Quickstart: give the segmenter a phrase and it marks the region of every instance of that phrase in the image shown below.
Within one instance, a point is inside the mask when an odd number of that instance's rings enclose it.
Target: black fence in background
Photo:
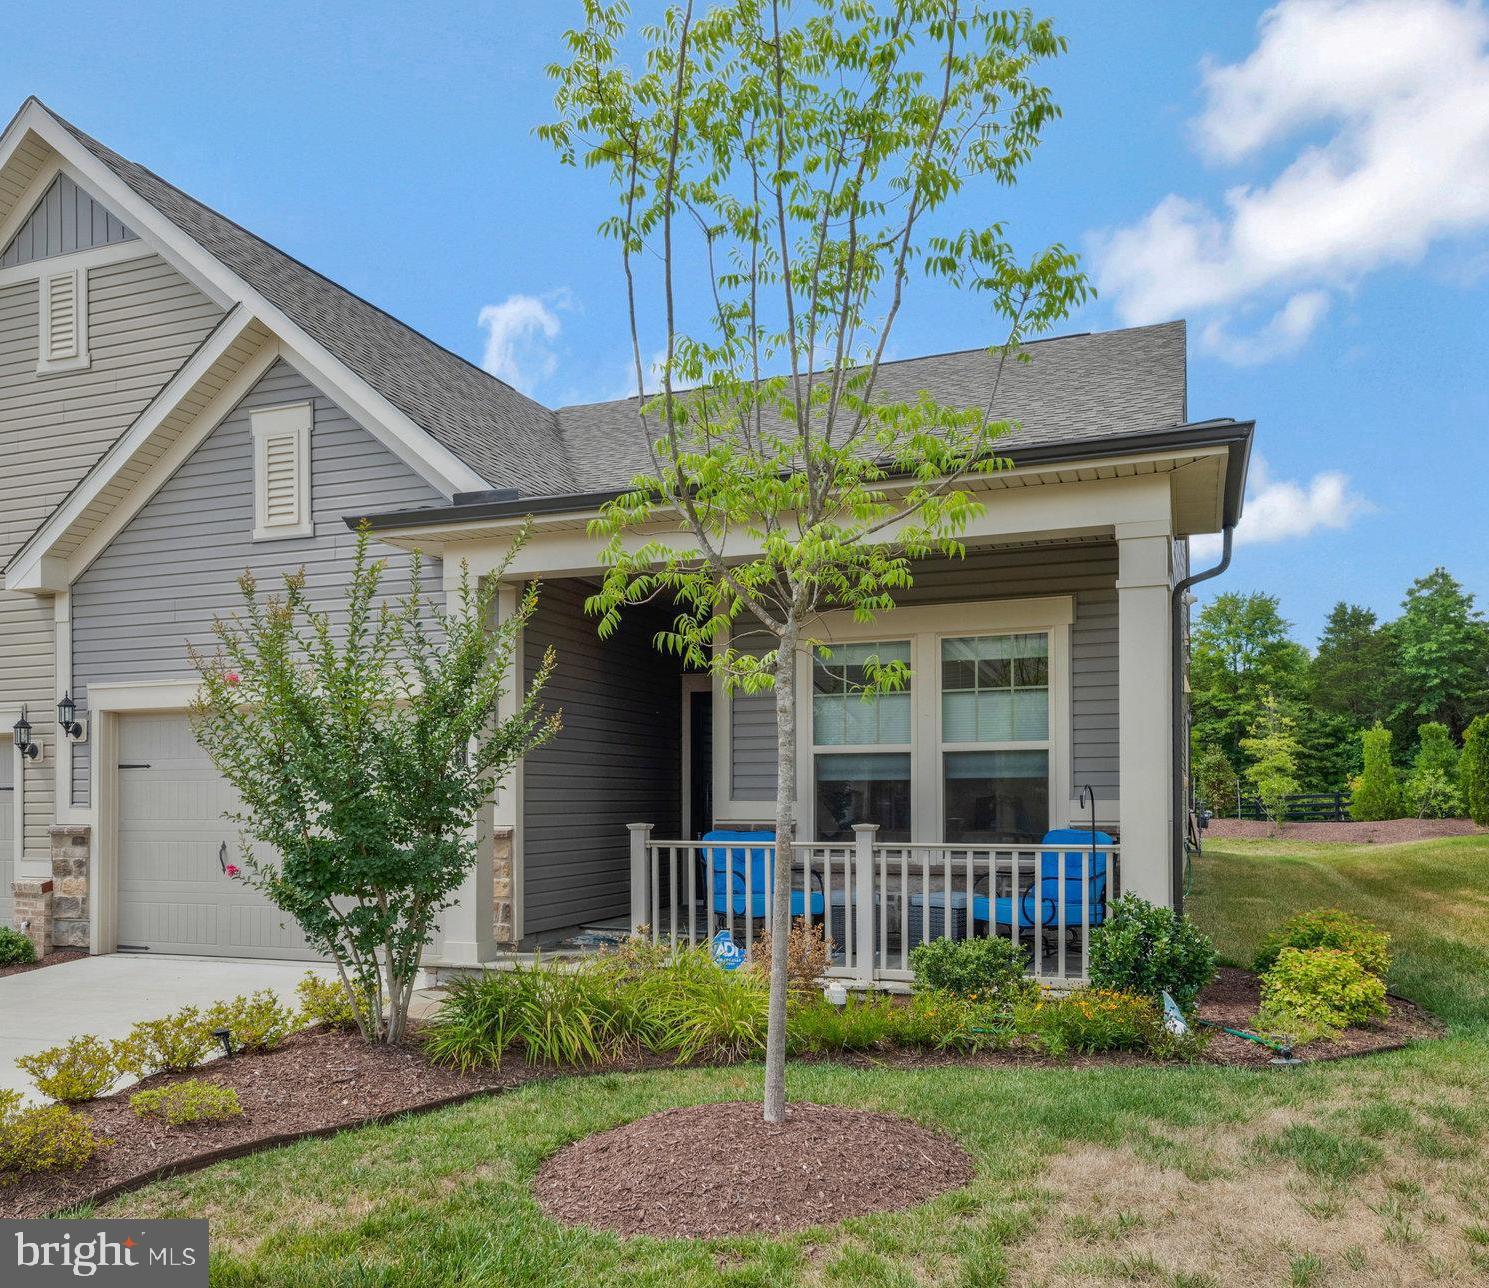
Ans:
[[[1331,792],[1299,794],[1285,797],[1282,816],[1285,821],[1348,821],[1352,794],[1342,791]],[[1238,817],[1242,819],[1261,820],[1267,817],[1259,798],[1241,798],[1238,803]]]

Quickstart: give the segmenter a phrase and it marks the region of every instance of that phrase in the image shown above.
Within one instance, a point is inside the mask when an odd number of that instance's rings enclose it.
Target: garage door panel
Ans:
[[[119,720],[118,940],[122,947],[146,947],[153,951],[307,959],[314,959],[293,920],[243,881],[226,875],[222,867],[222,848],[229,863],[240,860],[241,842],[235,825],[223,815],[239,806],[237,796],[196,744],[185,716],[130,716]],[[254,854],[267,859],[272,852],[256,845]]]
[[[14,825],[15,821],[14,754],[11,740],[0,741],[0,925],[8,926],[12,925],[13,902],[12,883],[14,879]]]

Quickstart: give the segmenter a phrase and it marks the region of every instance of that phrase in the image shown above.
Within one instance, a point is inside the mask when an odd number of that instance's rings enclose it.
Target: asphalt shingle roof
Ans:
[[[59,122],[133,191],[211,255],[276,306],[346,366],[493,486],[550,492],[569,489],[570,472],[558,434],[554,413],[340,286],[58,117]]]
[[[1183,424],[1186,418],[1185,323],[1179,321],[1114,331],[1050,338],[1025,345],[1029,361],[1005,363],[993,416],[1018,422],[1018,428],[999,440],[998,451],[1016,460],[1019,447],[1102,439],[1119,434],[1164,430]],[[637,424],[636,399],[564,407],[557,412],[561,435],[577,478],[577,493],[623,486],[650,463]],[[985,407],[996,377],[996,361],[985,348],[891,362],[881,365],[874,396],[875,403],[911,400],[923,389],[946,406]]]
[[[138,196],[280,310],[335,357],[496,489],[515,489],[525,496],[560,496],[620,489],[649,462],[637,425],[635,398],[551,410],[430,340],[58,117],[58,122]],[[1173,428],[1186,419],[1185,325],[1180,322],[1053,338],[1026,345],[1027,362],[1007,363],[993,415],[1018,422],[1019,428],[1000,441],[1000,452],[1017,460],[1019,447],[1068,444]],[[885,363],[878,378],[875,401],[901,401],[926,391],[942,403],[965,407],[985,405],[995,377],[995,361],[984,348]]]

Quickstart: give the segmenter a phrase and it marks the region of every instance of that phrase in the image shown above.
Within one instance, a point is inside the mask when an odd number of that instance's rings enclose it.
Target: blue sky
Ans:
[[[1339,597],[1393,614],[1409,580],[1442,562],[1489,603],[1489,18],[1479,0],[1284,0],[1280,5],[1057,2],[1040,7],[1070,39],[1070,54],[1047,71],[1064,113],[1018,189],[966,218],[1005,217],[1022,245],[1064,241],[1086,254],[1102,293],[1062,330],[1092,330],[1180,315],[1190,319],[1190,416],[1255,418],[1261,458],[1232,572],[1215,587],[1273,591],[1307,643]],[[578,4],[481,3],[97,4],[58,0],[49,19],[12,33],[0,69],[0,102],[15,107],[32,92],[83,127],[454,350],[492,367],[553,405],[626,393],[626,341],[613,250],[593,235],[609,199],[598,177],[563,169],[531,131],[551,110],[545,65],[562,55],[561,34]],[[969,347],[999,338],[974,304],[929,289],[912,302],[895,338],[899,356]]]

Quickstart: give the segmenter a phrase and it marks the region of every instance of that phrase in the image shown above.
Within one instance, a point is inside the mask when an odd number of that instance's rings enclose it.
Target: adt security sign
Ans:
[[[85,1282],[105,1288],[208,1288],[208,1224],[205,1220],[95,1221],[69,1220],[0,1220],[0,1283],[7,1288],[53,1288]]]

